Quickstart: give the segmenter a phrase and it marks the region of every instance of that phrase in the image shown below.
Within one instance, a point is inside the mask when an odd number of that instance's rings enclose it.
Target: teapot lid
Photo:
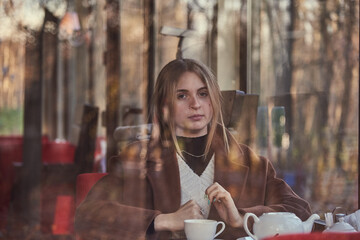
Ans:
[[[325,230],[324,232],[356,232],[356,230],[348,223],[344,222],[344,218],[342,216],[339,220],[339,222],[337,222],[331,227]]]

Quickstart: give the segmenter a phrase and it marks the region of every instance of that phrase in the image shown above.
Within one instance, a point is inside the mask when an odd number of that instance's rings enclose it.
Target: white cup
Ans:
[[[184,220],[185,228],[185,233],[188,240],[212,240],[224,231],[225,227],[225,226],[224,222],[220,221],[211,220],[203,219],[186,219],[188,220]],[[217,232],[216,232],[218,224],[222,225],[221,229]]]

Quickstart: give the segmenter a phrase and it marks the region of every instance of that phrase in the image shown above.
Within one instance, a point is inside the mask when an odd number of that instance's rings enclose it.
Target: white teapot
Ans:
[[[325,230],[323,231],[324,233],[331,232],[356,232],[356,231],[353,226],[352,226],[348,223],[345,222],[343,217],[338,220],[340,221],[336,223],[329,227]]]
[[[247,234],[256,240],[262,239],[266,237],[271,237],[279,235],[295,233],[307,233],[311,232],[313,224],[316,219],[320,219],[319,215],[315,214],[309,217],[310,218],[303,223],[294,213],[286,212],[268,212],[270,213],[265,213],[258,218],[255,214],[251,213],[246,213],[244,217],[244,228]],[[254,234],[251,233],[248,227],[248,221],[249,217],[253,217],[254,221],[253,230]]]

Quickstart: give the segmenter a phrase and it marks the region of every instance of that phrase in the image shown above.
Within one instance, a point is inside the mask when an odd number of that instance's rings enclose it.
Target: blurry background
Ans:
[[[243,129],[235,129],[239,141],[244,142],[272,161],[278,172],[299,195],[309,201],[314,212],[323,213],[340,206],[348,212],[358,209],[359,84],[359,0],[265,0],[120,0],[2,0],[0,7],[0,148],[0,166],[9,168],[1,174],[1,214],[2,231],[6,233],[7,212],[12,203],[10,196],[14,189],[4,182],[16,182],[16,172],[9,176],[15,162],[28,162],[34,169],[41,168],[41,160],[37,161],[36,156],[44,157],[45,144],[35,152],[31,144],[47,141],[57,146],[61,142],[78,148],[84,104],[96,107],[99,113],[95,135],[94,168],[89,171],[106,171],[106,160],[118,151],[112,135],[117,126],[135,125],[150,122],[149,104],[157,74],[166,63],[175,58],[179,41],[178,37],[159,34],[162,26],[194,30],[182,42],[182,57],[199,59],[211,67],[217,76],[221,90],[241,90],[248,94],[259,94],[255,132],[249,137],[241,134]],[[17,146],[14,139],[23,139],[25,153],[14,150],[18,155],[9,157],[10,148]],[[34,186],[43,180],[44,173],[38,172],[38,181],[34,181]],[[75,161],[74,148],[66,162]]]

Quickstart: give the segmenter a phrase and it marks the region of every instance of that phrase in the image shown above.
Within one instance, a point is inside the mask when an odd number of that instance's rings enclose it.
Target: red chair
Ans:
[[[55,211],[54,218],[54,219],[52,227],[52,234],[57,235],[69,235],[73,233],[73,227],[74,209],[75,211],[74,202],[74,197],[70,195],[60,195],[56,197]]]
[[[354,233],[329,233],[313,232],[315,233],[303,234],[298,234],[284,235],[273,237],[266,238],[263,240],[359,240],[360,238],[360,232]]]
[[[81,203],[85,198],[89,191],[95,183],[103,177],[109,173],[84,173],[78,175],[76,181],[76,207],[80,205]]]

